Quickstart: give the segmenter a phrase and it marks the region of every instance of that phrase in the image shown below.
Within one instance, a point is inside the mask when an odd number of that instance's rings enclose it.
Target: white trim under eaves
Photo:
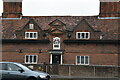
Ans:
[[[98,19],[120,19],[120,17],[98,17]]]
[[[21,17],[19,18],[0,18],[2,20],[19,20],[23,18]]]

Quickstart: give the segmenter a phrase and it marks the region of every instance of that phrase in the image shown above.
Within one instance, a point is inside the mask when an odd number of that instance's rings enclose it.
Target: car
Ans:
[[[0,80],[50,80],[50,78],[51,78],[49,74],[44,72],[38,71],[34,71],[23,65],[19,63],[13,62],[0,62],[0,75],[2,75]]]

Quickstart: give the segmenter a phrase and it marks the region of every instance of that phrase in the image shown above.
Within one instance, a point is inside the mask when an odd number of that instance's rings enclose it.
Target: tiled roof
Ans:
[[[81,20],[85,19],[88,23],[89,24],[90,24],[93,29],[98,31],[102,31],[104,35],[104,39],[112,39],[110,40],[118,39],[118,20],[113,19],[112,21],[112,19],[108,20],[107,19],[103,20],[104,19],[98,19],[98,17],[96,16],[92,17],[94,16],[91,17],[87,16],[86,17],[76,16],[36,16],[38,17],[32,16],[23,16],[23,18],[19,20],[2,20],[3,30],[3,39],[13,39],[15,31],[17,30],[21,30],[25,25],[31,18],[40,26],[42,30],[47,30],[49,28],[49,24],[55,20],[57,19],[63,22],[66,26],[65,26],[67,30],[72,31]]]

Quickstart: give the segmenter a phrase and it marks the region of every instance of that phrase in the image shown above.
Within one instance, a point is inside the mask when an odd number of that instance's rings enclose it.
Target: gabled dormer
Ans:
[[[61,21],[57,19],[55,20],[49,24],[49,32],[52,34],[56,34],[54,35],[59,34],[64,34],[66,28],[65,27],[66,25]]]
[[[100,31],[96,31],[92,26],[93,25],[91,25],[86,21],[88,20],[82,19],[78,24],[73,30],[73,38],[79,40],[93,40],[101,38],[100,37]]]
[[[35,19],[30,18],[32,19],[28,19],[30,20],[21,27],[24,27],[20,30],[17,30],[16,33],[17,39],[36,39],[34,40],[38,39],[42,39],[42,36],[43,32],[39,25],[33,20]]]

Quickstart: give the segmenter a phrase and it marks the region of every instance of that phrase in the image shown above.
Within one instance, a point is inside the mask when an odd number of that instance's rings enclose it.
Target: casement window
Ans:
[[[25,63],[28,64],[37,64],[38,58],[38,56],[36,55],[25,55]]]
[[[25,39],[37,39],[38,37],[38,32],[25,32]]]
[[[29,29],[34,29],[34,24],[29,24]]]
[[[53,49],[60,49],[60,38],[56,37],[54,38],[53,39]]]
[[[76,39],[89,39],[90,37],[90,32],[76,32]]]
[[[76,64],[81,65],[89,65],[89,56],[76,56]]]

